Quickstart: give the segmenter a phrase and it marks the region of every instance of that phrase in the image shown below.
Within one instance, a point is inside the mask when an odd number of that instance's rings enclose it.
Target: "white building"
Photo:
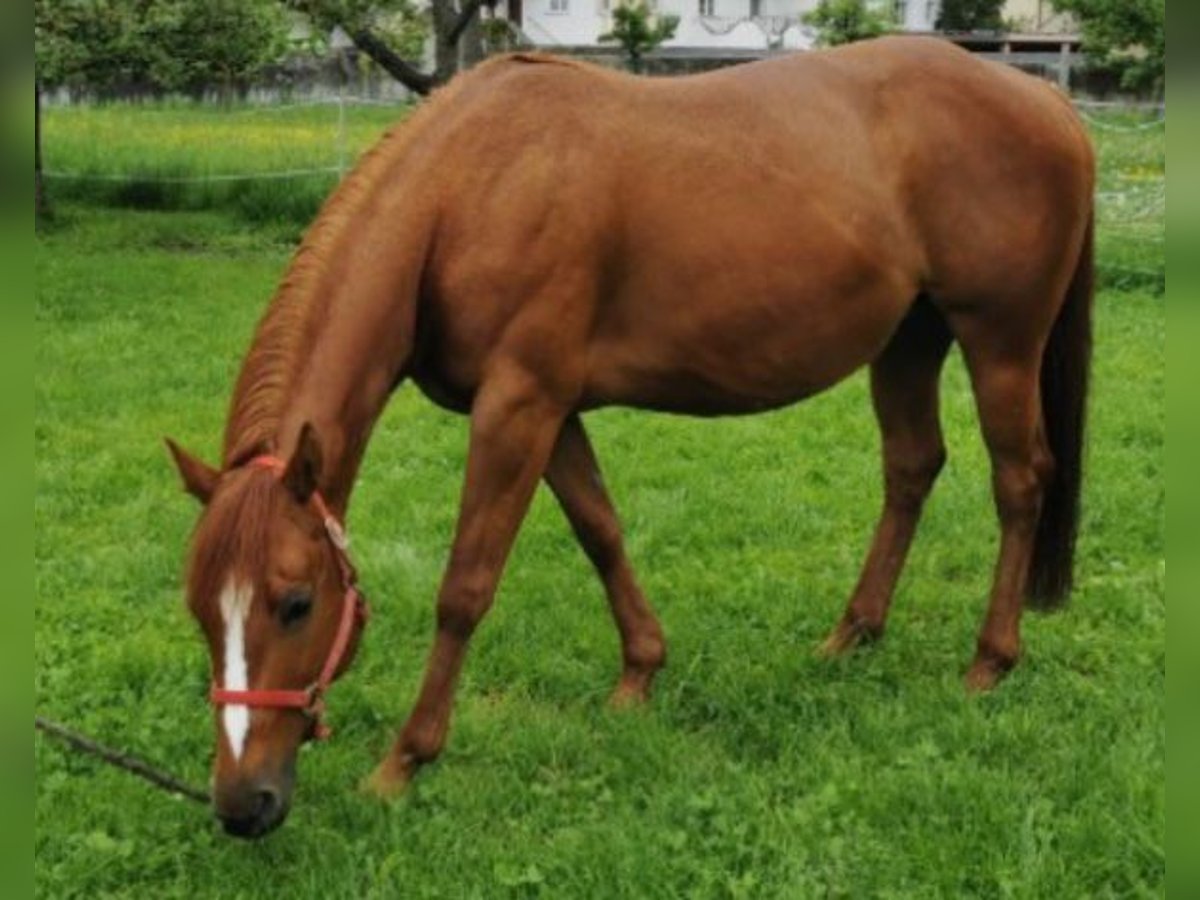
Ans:
[[[742,50],[805,49],[812,45],[815,34],[802,23],[802,16],[818,6],[818,0],[651,0],[657,13],[678,16],[679,23],[674,37],[663,46],[673,48],[736,49]],[[521,28],[530,41],[543,48],[596,46],[600,35],[609,30],[612,0],[522,0],[515,11]],[[907,31],[932,31],[940,8],[940,0],[878,0],[883,4],[891,1],[897,22]]]

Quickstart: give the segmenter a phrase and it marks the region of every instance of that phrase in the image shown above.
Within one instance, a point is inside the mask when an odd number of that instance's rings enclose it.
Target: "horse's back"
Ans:
[[[970,298],[987,284],[1047,265],[1091,183],[1079,172],[1087,147],[1069,104],[1044,85],[934,39],[893,38],[674,79],[637,78],[568,60],[522,55],[494,59],[457,82],[440,118],[443,195],[430,278],[442,300],[442,360],[454,360],[462,389],[469,391],[500,344],[525,341],[517,353],[531,356],[550,333],[590,368],[588,402],[630,402],[699,412],[753,409],[786,403],[830,385],[877,355],[918,293],[944,288],[948,296]]]
[[[514,55],[489,62],[474,76],[475,114],[462,118],[475,150],[455,175],[454,191],[471,194],[471,182],[494,197],[498,181],[540,190],[523,192],[533,205],[577,203],[604,234],[622,231],[631,240],[685,247],[690,243],[672,224],[691,230],[700,219],[736,243],[740,234],[758,238],[742,219],[771,219],[778,235],[842,231],[853,264],[867,227],[876,242],[928,277],[965,231],[986,231],[1024,243],[1041,239],[1024,226],[1029,218],[1071,217],[1090,204],[1093,162],[1086,132],[1068,100],[1045,82],[1003,65],[982,60],[941,39],[892,37],[819,52],[796,54],[671,80],[639,78],[553,57]],[[502,212],[515,211],[506,195]]]
[[[985,61],[935,39],[897,38],[879,41],[874,55],[868,45],[844,54],[849,66],[875,72],[882,146],[888,147],[891,174],[897,181],[896,197],[922,242],[926,287],[950,301],[972,302],[1005,288],[1013,294],[1036,292],[1044,282],[1059,282],[1073,270],[1074,253],[1063,251],[1077,247],[1091,211],[1095,162],[1087,131],[1065,94],[1044,81],[997,62]]]

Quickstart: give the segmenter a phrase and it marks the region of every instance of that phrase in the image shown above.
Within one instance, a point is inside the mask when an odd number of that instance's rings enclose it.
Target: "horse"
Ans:
[[[990,599],[965,684],[973,692],[992,688],[1018,661],[1022,608],[1057,606],[1071,591],[1090,353],[1095,159],[1086,131],[1066,96],[1039,80],[931,38],[894,37],[671,79],[642,78],[559,57],[522,53],[494,58],[453,80],[363,156],[311,224],[255,333],[233,391],[219,467],[168,442],[185,489],[204,504],[191,543],[185,593],[211,651],[215,727],[214,807],[228,832],[257,838],[285,820],[293,791],[297,749],[316,732],[323,689],[351,663],[361,630],[360,602],[340,528],[371,430],[393,390],[410,379],[438,406],[469,416],[469,444],[458,521],[436,604],[436,629],[419,697],[394,743],[366,783],[378,795],[395,796],[445,745],[456,684],[472,634],[490,607],[506,559],[538,483],[546,481],[603,584],[620,637],[623,663],[613,702],[642,702],[665,659],[664,634],[636,579],[581,414],[614,405],[703,417],[754,413],[796,403],[869,366],[871,398],[882,436],[884,500],[860,578],[823,649],[833,656],[880,637],[921,510],[946,457],[938,414],[939,371],[955,341],[965,360],[990,461],[1001,538]]]

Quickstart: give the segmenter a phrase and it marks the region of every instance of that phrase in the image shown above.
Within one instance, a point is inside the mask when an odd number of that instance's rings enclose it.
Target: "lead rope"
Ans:
[[[208,792],[195,787],[140,758],[103,745],[61,724],[40,716],[34,716],[35,729],[58,739],[77,751],[97,758],[114,767],[131,773],[149,782],[164,791],[207,805],[211,799]]]

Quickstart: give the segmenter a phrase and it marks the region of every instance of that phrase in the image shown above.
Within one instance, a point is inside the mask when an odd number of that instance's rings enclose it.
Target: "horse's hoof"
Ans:
[[[967,692],[971,694],[979,694],[988,692],[994,689],[1006,675],[1012,666],[1009,664],[986,658],[975,660],[965,677],[965,684]]]
[[[833,659],[843,656],[855,647],[859,640],[856,635],[839,625],[816,649],[816,657],[823,659]]]
[[[838,624],[830,635],[817,649],[816,653],[819,658],[828,659],[834,659],[845,655],[860,646],[875,642],[882,635],[882,629],[869,626],[862,623],[843,620]]]
[[[646,705],[649,701],[649,685],[628,682],[622,679],[610,696],[608,703],[609,707],[615,710],[623,710],[636,708]]]
[[[390,754],[380,763],[372,773],[363,780],[360,786],[363,792],[383,800],[392,800],[402,795],[410,783],[415,772],[415,766],[403,760],[397,760]]]

